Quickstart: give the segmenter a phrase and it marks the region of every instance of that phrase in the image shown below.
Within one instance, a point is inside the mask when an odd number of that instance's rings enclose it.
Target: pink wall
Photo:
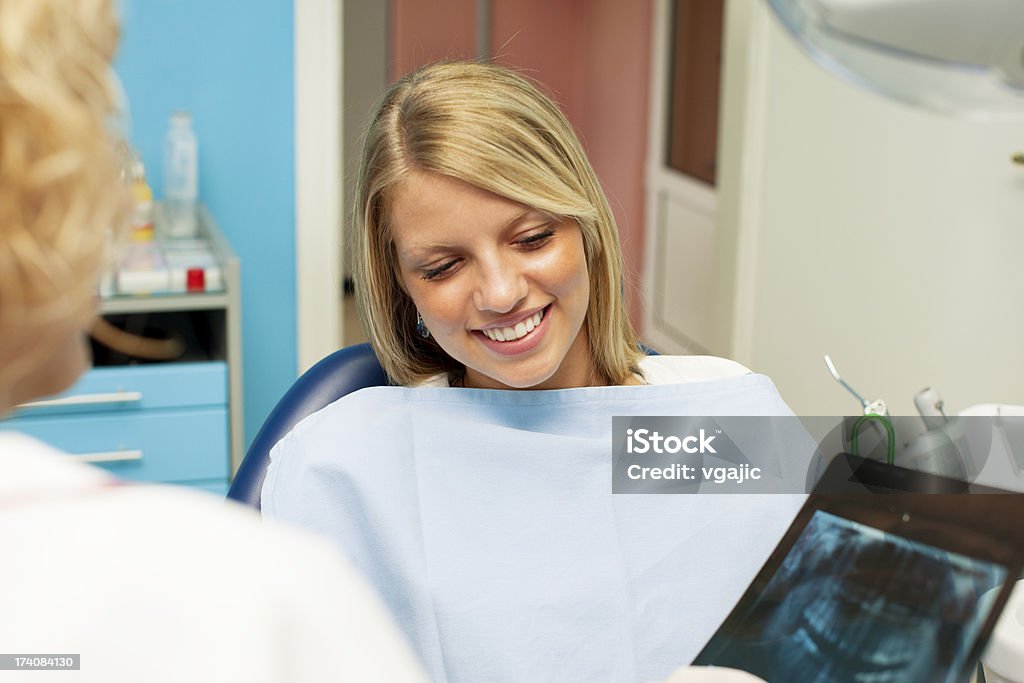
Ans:
[[[476,0],[391,0],[389,38],[391,57],[388,74],[391,81],[424,64],[448,58],[457,59],[473,58],[476,53]]]
[[[491,46],[494,61],[517,69],[544,85],[549,95],[556,101],[579,132],[585,86],[582,76],[585,38],[582,22],[586,0],[563,0],[557,3],[546,0],[494,0],[492,7],[492,25]]]
[[[644,241],[644,181],[648,119],[651,1],[611,0],[492,0],[491,35],[492,56],[497,62],[516,67],[544,85],[549,94],[560,104],[579,134],[610,201],[622,238],[627,280],[627,301],[634,324],[639,330],[642,314],[640,299]],[[392,74],[393,78],[424,63],[449,56],[470,57],[475,53],[475,0],[449,0],[426,3],[413,0],[392,0]]]
[[[635,329],[641,329],[642,315],[641,291],[645,232],[645,174],[648,126],[651,37],[651,2],[624,2],[620,0],[588,0],[587,5],[581,79],[585,85],[578,123],[591,161],[608,197],[617,221],[622,242],[627,283],[627,302]]]

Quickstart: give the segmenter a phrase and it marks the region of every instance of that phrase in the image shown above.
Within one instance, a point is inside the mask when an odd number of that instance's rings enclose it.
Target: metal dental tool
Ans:
[[[829,355],[825,353],[824,360],[829,371],[833,378],[843,386],[848,391],[861,403],[864,415],[878,415],[883,416],[888,415],[887,405],[884,400],[880,398],[873,401],[869,401],[864,398],[855,390],[841,377],[836,368]]]
[[[854,423],[850,439],[850,447],[853,455],[859,455],[858,441],[860,432],[863,425],[869,422],[884,427],[887,445],[887,463],[892,465],[894,461],[896,441],[895,433],[890,418],[889,420],[886,402],[881,398],[869,401],[864,398],[841,377],[829,355],[825,354],[824,359],[828,369],[833,378],[838,382],[860,402],[863,409],[863,415]]]

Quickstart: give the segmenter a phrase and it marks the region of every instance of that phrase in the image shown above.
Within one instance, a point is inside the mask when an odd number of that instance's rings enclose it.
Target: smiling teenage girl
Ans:
[[[606,199],[571,127],[557,107],[524,77],[495,65],[454,62],[430,65],[403,78],[387,91],[367,133],[356,197],[354,260],[357,298],[375,352],[395,386],[370,388],[351,394],[304,420],[275,447],[263,491],[263,513],[320,532],[340,543],[380,591],[435,681],[652,680],[691,660],[753,577],[800,504],[785,496],[613,496],[611,492],[611,422],[614,415],[790,414],[769,380],[723,358],[643,356],[624,310],[619,236]]]

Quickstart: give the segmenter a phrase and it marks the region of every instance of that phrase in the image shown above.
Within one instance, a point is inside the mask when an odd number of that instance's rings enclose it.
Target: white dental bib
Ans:
[[[611,432],[613,415],[793,415],[767,377],[749,374],[717,380],[655,386],[603,387],[545,391],[502,391],[469,389],[377,387],[353,393],[304,420],[275,447],[263,492],[263,513],[321,533],[338,542],[383,597],[434,681],[650,681],[690,662],[725,617],[780,538],[805,498],[801,495],[612,495]]]

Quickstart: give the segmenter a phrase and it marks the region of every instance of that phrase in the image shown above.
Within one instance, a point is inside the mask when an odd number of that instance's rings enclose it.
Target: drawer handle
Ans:
[[[140,450],[122,450],[124,451],[100,452],[77,454],[71,454],[68,456],[81,462],[92,463],[102,463],[143,460],[143,452]]]
[[[107,393],[85,394],[53,399],[40,400],[21,404],[16,407],[19,409],[30,409],[104,404],[138,402],[142,401],[142,393],[135,391],[122,391]]]

